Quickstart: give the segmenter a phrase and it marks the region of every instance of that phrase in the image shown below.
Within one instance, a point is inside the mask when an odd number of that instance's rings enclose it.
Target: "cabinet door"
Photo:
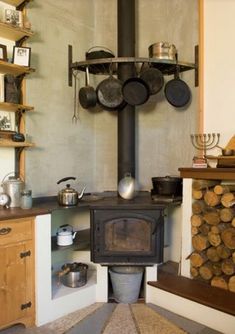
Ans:
[[[1,307],[0,318],[0,326],[10,323],[18,319],[27,317],[31,315],[34,309],[34,303],[33,280],[34,276],[33,269],[33,245],[31,241],[26,242],[0,248],[1,255],[0,262],[1,269],[0,274],[0,303]]]

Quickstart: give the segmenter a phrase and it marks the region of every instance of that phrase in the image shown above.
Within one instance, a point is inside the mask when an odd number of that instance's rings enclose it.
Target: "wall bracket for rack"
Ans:
[[[199,45],[196,45],[194,50],[195,52],[195,87],[198,87],[199,85]]]
[[[16,5],[16,9],[22,11],[24,8],[31,0],[25,0],[17,6]]]
[[[25,147],[15,147],[15,174],[18,178],[20,175],[20,158],[21,154],[23,151]]]
[[[30,37],[28,36],[23,36],[23,37],[16,41],[15,44],[17,47],[21,47],[25,41]]]
[[[72,45],[68,45],[68,84],[71,88],[72,86],[72,71],[73,71],[71,66],[72,64]]]

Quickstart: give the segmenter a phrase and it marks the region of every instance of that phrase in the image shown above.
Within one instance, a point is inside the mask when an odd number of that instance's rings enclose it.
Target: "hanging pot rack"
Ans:
[[[165,75],[171,75],[175,74],[176,70],[176,60],[164,59],[151,58],[137,57],[123,57],[105,58],[86,60],[77,62],[73,62],[72,57],[72,47],[70,44],[68,47],[68,82],[69,86],[72,86],[72,73],[76,70],[84,72],[86,71],[86,67],[89,66],[89,73],[93,74],[97,74],[108,75],[107,66],[103,66],[111,63],[115,64],[113,73],[115,74],[117,70],[117,65],[120,63],[131,63],[140,64],[146,63],[158,69]],[[195,46],[195,63],[186,62],[182,61],[178,61],[179,72],[183,72],[191,70],[195,70],[195,86],[198,86],[198,46]]]

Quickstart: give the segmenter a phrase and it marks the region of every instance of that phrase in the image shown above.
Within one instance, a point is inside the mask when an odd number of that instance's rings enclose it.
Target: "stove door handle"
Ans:
[[[156,221],[155,222],[154,227],[152,231],[152,235],[156,234],[157,231],[159,226],[161,226],[161,224],[164,224],[164,215],[162,211],[161,210],[160,215]]]

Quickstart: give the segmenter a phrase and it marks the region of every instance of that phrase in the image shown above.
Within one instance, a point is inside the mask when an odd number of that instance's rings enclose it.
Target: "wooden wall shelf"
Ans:
[[[26,105],[10,103],[6,102],[0,102],[0,110],[5,111],[11,112],[28,111],[32,111],[35,109],[33,108],[35,107]]]
[[[13,41],[17,41],[24,37],[29,37],[33,36],[34,33],[31,31],[21,28],[12,26],[12,25],[2,22],[0,22],[0,36],[3,38],[8,39]]]
[[[34,147],[35,145],[34,143],[24,142],[15,142],[11,140],[5,139],[0,138],[0,147],[14,147],[12,148],[20,147],[24,148],[29,147]]]
[[[0,0],[3,2],[10,5],[17,7],[21,5],[26,2],[30,2],[30,0],[24,1],[26,0]]]
[[[17,76],[23,74],[27,74],[35,71],[35,70],[31,68],[18,65],[10,63],[9,63],[5,61],[0,60],[0,73],[5,74],[9,74]]]
[[[181,178],[203,179],[230,180],[235,180],[235,168],[179,168]]]

